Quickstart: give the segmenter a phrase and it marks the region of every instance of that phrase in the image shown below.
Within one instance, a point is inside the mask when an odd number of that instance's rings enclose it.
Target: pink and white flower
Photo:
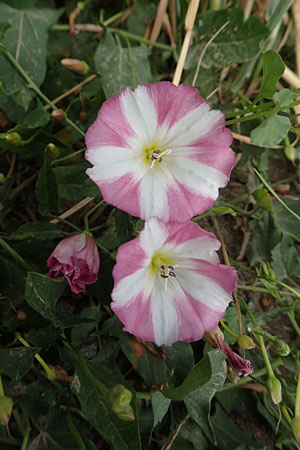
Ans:
[[[86,234],[78,234],[62,240],[53,251],[47,261],[47,265],[51,268],[48,277],[55,278],[61,273],[67,280],[70,286],[72,292],[76,293],[85,292],[86,288],[85,285],[95,283],[97,279],[100,262],[95,240]]]
[[[117,262],[114,268],[113,273],[115,284],[112,294],[112,308],[125,326],[124,330],[129,332],[142,339],[155,342],[158,346],[164,344],[169,346],[176,341],[184,341],[189,342],[199,340],[205,332],[214,330],[232,298],[231,293],[235,286],[237,277],[234,268],[221,265],[216,250],[220,249],[220,244],[213,234],[205,231],[192,222],[184,223],[165,223],[156,218],[149,218],[138,238],[120,246],[117,256]]]
[[[232,137],[230,130],[224,127],[225,122],[223,113],[218,110],[210,110],[209,104],[200,96],[196,88],[186,85],[176,86],[169,82],[160,82],[147,85],[140,85],[133,91],[128,87],[118,96],[104,102],[93,125],[89,129],[86,136],[87,153],[86,158],[94,167],[87,169],[87,174],[99,187],[105,200],[130,214],[146,220],[153,216],[165,221],[180,222],[188,221],[192,217],[209,209],[218,196],[218,188],[226,186],[235,160],[234,152],[230,148]]]

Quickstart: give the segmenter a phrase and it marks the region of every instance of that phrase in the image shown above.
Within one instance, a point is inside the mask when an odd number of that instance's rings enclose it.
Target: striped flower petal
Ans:
[[[209,104],[200,96],[196,88],[183,84],[178,87],[169,82],[160,82],[148,85],[140,85],[133,91],[128,87],[118,96],[105,102],[99,111],[97,119],[87,132],[86,141],[87,148],[86,159],[94,166],[87,170],[87,175],[100,187],[104,200],[131,214],[146,220],[155,216],[167,222],[184,222],[210,208],[218,196],[218,189],[227,184],[235,159],[234,153],[229,147],[232,141],[231,131],[225,128],[224,114],[217,110],[210,110]]]
[[[112,308],[124,325],[124,330],[129,332],[142,339],[155,342],[158,346],[164,344],[169,346],[178,341],[184,341],[189,342],[199,340],[205,332],[213,330],[223,316],[228,305],[231,300],[231,293],[235,286],[236,280],[236,271],[231,267],[221,265],[216,252],[219,248],[220,244],[213,234],[206,232],[193,223],[166,223],[156,218],[150,218],[145,224],[144,228],[139,237],[121,246],[118,251],[117,258],[117,263],[113,271],[113,275],[115,283],[112,295]]]

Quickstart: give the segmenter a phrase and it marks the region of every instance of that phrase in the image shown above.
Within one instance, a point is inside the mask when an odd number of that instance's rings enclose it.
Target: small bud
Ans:
[[[81,74],[86,74],[89,72],[90,68],[85,61],[83,61],[76,59],[69,58],[65,58],[60,61],[63,66],[68,69],[76,73]]]
[[[87,113],[86,115],[86,113],[83,109],[80,113],[79,118],[80,116],[80,121],[83,122],[86,120]]]
[[[61,109],[55,109],[57,110],[53,110],[51,114],[52,119],[57,122],[64,122],[66,117],[64,111]]]
[[[118,417],[119,419],[127,421],[133,421],[135,417],[134,416],[134,412],[130,404],[132,396],[132,393],[122,385],[118,384],[109,390],[107,397],[108,402],[111,409]]]
[[[22,139],[20,135],[18,133],[14,132],[8,132],[5,136],[6,141],[11,144],[15,146],[17,146],[21,145],[22,141]]]
[[[16,318],[21,321],[26,320],[27,316],[25,312],[21,310],[17,310],[16,313]]]
[[[252,338],[246,335],[240,335],[237,340],[238,345],[242,348],[245,349],[249,350],[250,349],[255,348],[255,344]]]
[[[77,7],[79,10],[83,10],[85,7],[85,2],[84,1],[80,1],[77,3]]]
[[[6,426],[8,425],[11,414],[13,407],[13,401],[10,397],[4,396],[2,397],[0,397],[0,424]]]
[[[50,366],[48,371],[47,369],[47,377],[50,381],[54,381],[56,378],[56,373],[55,368],[51,367]]]
[[[278,378],[277,378],[273,375],[272,377],[268,378],[266,385],[267,385],[267,389],[271,396],[274,404],[278,404],[280,403],[282,399],[281,388],[281,384]]]
[[[284,340],[280,339],[277,339],[272,343],[272,347],[275,352],[281,356],[288,356],[290,353],[290,348],[286,342]]]
[[[59,149],[57,148],[55,144],[51,143],[49,143],[46,148],[45,151],[46,156],[51,159],[57,159],[60,153]]]
[[[294,436],[298,443],[300,443],[300,416],[297,416],[292,420],[291,425],[292,431],[294,435]]]
[[[285,156],[292,162],[294,162],[296,158],[296,152],[295,148],[290,145],[288,146],[286,146],[284,150]]]
[[[0,184],[3,184],[6,180],[6,178],[4,174],[2,173],[0,173]]]

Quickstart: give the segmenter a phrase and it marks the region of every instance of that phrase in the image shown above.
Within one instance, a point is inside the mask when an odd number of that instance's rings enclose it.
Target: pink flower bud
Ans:
[[[224,342],[224,336],[222,332],[218,326],[216,329],[210,332],[205,334],[205,336],[208,341],[212,346],[217,347],[222,350],[226,357],[227,362],[232,368],[236,370],[239,376],[241,375],[246,376],[253,373],[254,370],[250,361],[243,358],[232,350],[229,345]]]
[[[96,245],[95,240],[91,237],[85,234],[78,234],[66,239],[62,240],[57,246],[50,256],[47,261],[47,265],[51,268],[49,274],[50,278],[56,278],[61,272],[69,283],[72,292],[76,293],[85,292],[86,288],[85,287],[86,284],[92,284],[97,280],[100,261],[99,260],[99,254]]]

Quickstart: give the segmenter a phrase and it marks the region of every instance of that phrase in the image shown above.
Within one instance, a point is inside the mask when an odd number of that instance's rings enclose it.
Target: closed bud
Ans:
[[[281,384],[278,378],[277,378],[273,375],[273,376],[268,378],[266,385],[267,385],[267,389],[270,394],[274,404],[278,404],[280,403],[282,399],[281,388]]]
[[[17,310],[16,313],[16,318],[20,321],[26,320],[27,317],[26,313],[22,310]]]
[[[52,119],[56,122],[64,122],[66,117],[64,111],[61,109],[55,109],[57,110],[53,110],[51,114]]]
[[[292,431],[294,436],[298,443],[300,443],[300,416],[297,416],[292,420],[291,425]]]
[[[289,145],[285,147],[284,152],[286,157],[292,162],[294,162],[296,158],[296,152],[295,148],[290,145]]]
[[[4,174],[2,173],[0,173],[0,184],[3,184],[6,180],[6,178]]]
[[[280,339],[277,339],[272,343],[272,347],[275,352],[281,356],[288,356],[290,353],[290,348],[286,342],[284,340]]]
[[[51,143],[49,143],[46,148],[45,151],[46,156],[51,159],[55,159],[59,156],[60,152],[58,148],[57,148],[55,144]]]
[[[55,368],[52,367],[48,367],[48,369],[46,373],[47,373],[47,378],[51,381],[57,380],[56,379],[56,373]]]
[[[242,348],[248,350],[254,348],[255,348],[255,344],[252,338],[246,335],[240,335],[237,340],[238,345]]]
[[[10,397],[4,396],[2,397],[0,397],[0,424],[6,426],[8,425],[11,414],[13,407],[13,401]]]
[[[135,419],[133,410],[130,404],[132,396],[132,393],[126,388],[122,385],[118,384],[109,390],[107,397],[108,403],[112,411],[117,415],[119,419],[127,421],[132,421]]]
[[[6,141],[11,144],[15,146],[17,146],[21,145],[22,141],[22,139],[20,135],[18,133],[14,132],[8,132],[5,136]]]
[[[90,68],[86,62],[81,60],[69,58],[65,58],[60,61],[63,66],[68,69],[76,73],[81,74],[86,74],[89,72]]]

